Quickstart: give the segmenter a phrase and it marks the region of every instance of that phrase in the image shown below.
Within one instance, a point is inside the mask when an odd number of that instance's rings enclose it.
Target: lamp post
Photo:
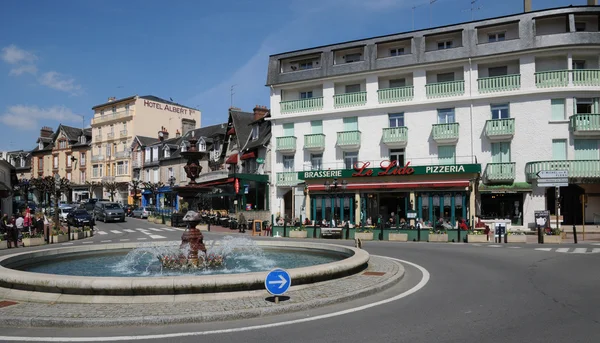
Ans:
[[[30,182],[28,179],[24,178],[22,178],[19,182],[19,187],[21,191],[21,193],[25,198],[25,206],[27,209],[28,205],[29,191],[30,186]]]
[[[342,179],[342,182],[338,182],[338,178],[334,178],[332,182],[326,180],[324,184],[326,192],[327,192],[333,200],[344,193],[347,187],[347,181]],[[335,200],[332,204],[332,221],[335,222]],[[346,237],[350,236],[348,232],[349,230],[349,226],[346,229]],[[343,235],[340,235],[340,239],[343,239]],[[339,210],[343,211],[343,207]]]
[[[174,205],[174,198],[175,194],[173,190],[173,186],[174,187],[176,182],[176,178],[172,175],[168,180],[170,187],[171,200],[171,204],[172,210],[175,206]]]

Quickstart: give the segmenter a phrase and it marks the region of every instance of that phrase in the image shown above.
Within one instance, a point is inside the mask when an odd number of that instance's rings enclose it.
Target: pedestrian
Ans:
[[[45,223],[44,222],[44,216],[42,215],[40,216],[38,216],[35,224],[35,228],[34,235],[41,234],[44,232]]]
[[[21,240],[22,239],[22,235],[24,228],[24,221],[25,223],[23,216],[19,214],[15,221],[16,232],[17,234],[17,242]]]
[[[15,215],[13,215],[9,223],[8,225],[7,223],[8,229],[8,236],[7,243],[12,247],[18,247],[18,230],[16,226],[16,220],[17,220]]]
[[[25,215],[23,225],[23,230],[31,235],[32,226],[33,226],[31,214],[29,209],[27,209]]]
[[[241,233],[245,233],[247,224],[247,221],[243,213],[244,212],[240,212],[238,219],[239,231]]]
[[[43,218],[44,228],[44,238],[46,243],[49,243],[49,229],[50,223],[46,215],[44,214]]]

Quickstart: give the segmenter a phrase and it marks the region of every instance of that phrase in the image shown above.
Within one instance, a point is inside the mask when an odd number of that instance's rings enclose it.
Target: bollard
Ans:
[[[211,224],[209,219],[207,227],[208,232],[212,231],[210,230]]]
[[[316,239],[317,237],[317,227],[316,220],[314,221],[313,232],[313,238]]]
[[[383,241],[384,233],[384,225],[381,221],[379,224],[380,225],[380,229],[379,240],[382,241]]]
[[[68,235],[68,241],[72,240],[71,239],[71,228],[69,223],[67,221]]]
[[[420,224],[417,224],[417,241],[419,241],[420,243],[421,239],[421,231]]]
[[[572,229],[573,231],[574,240],[574,244],[577,244],[578,242],[577,236],[576,227],[574,224]]]
[[[286,237],[287,223],[286,219],[285,221],[284,219],[283,233],[283,237]]]
[[[346,232],[345,233],[345,239],[349,239],[349,224],[350,223],[346,222],[345,227]]]
[[[541,227],[540,225],[537,225],[538,242],[538,244],[543,244],[542,234]]]
[[[460,243],[461,241],[461,229],[462,228],[458,227],[457,234],[457,243]]]
[[[507,240],[508,233],[506,232],[504,232],[504,243],[507,244],[508,243]]]

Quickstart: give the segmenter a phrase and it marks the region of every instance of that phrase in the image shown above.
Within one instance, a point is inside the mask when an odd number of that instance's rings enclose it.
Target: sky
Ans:
[[[409,0],[204,0],[200,1],[110,0],[90,1],[68,0],[1,0],[0,8],[0,151],[34,148],[41,126],[57,128],[60,123],[77,127],[89,127],[93,115],[92,106],[106,102],[111,95],[119,98],[135,95],[153,95],[202,110],[201,126],[206,126],[227,121],[227,110],[232,104],[231,90],[233,85],[233,106],[251,112],[255,105],[269,105],[269,90],[265,85],[269,55],[352,40],[409,31],[420,29],[523,12],[523,0],[477,0],[474,5],[468,0]],[[585,5],[587,0],[532,0],[533,10],[574,5]]]

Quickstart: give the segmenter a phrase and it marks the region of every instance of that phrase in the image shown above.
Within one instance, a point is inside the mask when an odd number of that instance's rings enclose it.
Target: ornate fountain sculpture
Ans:
[[[193,269],[214,268],[224,266],[224,256],[213,254],[208,254],[205,246],[203,242],[203,234],[195,227],[201,222],[201,217],[199,213],[193,210],[189,210],[184,216],[183,221],[186,225],[186,230],[182,233],[180,249],[187,252],[187,257],[184,252],[178,256],[160,256],[159,259],[164,267],[170,269]],[[192,135],[188,140],[190,146],[186,149],[182,149],[180,154],[188,161],[184,167],[186,174],[190,181],[187,186],[177,186],[172,188],[190,205],[189,209],[196,209],[198,202],[196,196],[201,190],[201,186],[194,181],[198,178],[202,170],[199,160],[205,152],[198,151],[197,146],[198,139],[195,138],[194,131],[192,131]]]

